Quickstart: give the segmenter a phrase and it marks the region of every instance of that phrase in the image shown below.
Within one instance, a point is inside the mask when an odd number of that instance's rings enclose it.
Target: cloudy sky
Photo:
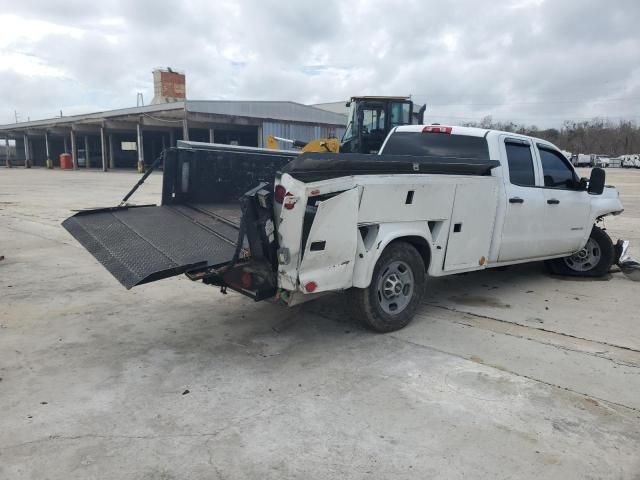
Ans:
[[[428,103],[427,120],[460,123],[491,115],[495,119],[543,126],[558,125],[565,119],[584,120],[595,116],[640,121],[640,4],[639,0],[506,0],[502,1],[368,0],[339,1],[217,0],[102,0],[94,3],[83,0],[0,0],[0,123],[23,120],[102,110],[136,105],[136,92],[142,92],[147,103],[152,99],[152,68],[167,65],[187,73],[187,94],[190,99],[256,99],[291,100],[307,103],[343,100],[355,94],[411,94],[417,103]]]

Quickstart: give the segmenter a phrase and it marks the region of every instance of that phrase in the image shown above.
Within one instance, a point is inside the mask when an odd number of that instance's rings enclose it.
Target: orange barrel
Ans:
[[[60,168],[63,169],[73,169],[73,166],[72,155],[68,153],[61,153],[59,157]]]

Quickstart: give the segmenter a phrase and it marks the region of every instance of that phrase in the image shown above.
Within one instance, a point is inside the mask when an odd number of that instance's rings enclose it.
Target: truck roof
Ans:
[[[431,127],[438,126],[451,129],[450,134],[455,135],[460,135],[478,137],[484,137],[490,135],[507,135],[515,138],[532,139],[539,143],[542,143],[553,147],[557,149],[553,144],[546,140],[539,138],[512,132],[481,128],[450,125],[432,124],[424,124],[422,125],[408,125],[396,127],[392,132],[422,132],[425,127]]]

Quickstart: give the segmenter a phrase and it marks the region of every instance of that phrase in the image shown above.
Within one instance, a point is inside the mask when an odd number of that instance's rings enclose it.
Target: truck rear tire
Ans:
[[[350,293],[350,303],[352,316],[369,328],[377,332],[384,333],[395,331],[405,327],[412,319],[423,295],[425,283],[425,266],[421,256],[413,245],[406,242],[396,241],[387,246],[376,263],[370,285],[366,288],[351,288]]]
[[[596,277],[606,275],[609,271],[615,259],[615,252],[613,242],[607,233],[601,228],[594,226],[586,245],[578,252],[570,256],[548,261],[547,264],[552,273],[560,275],[591,277]]]

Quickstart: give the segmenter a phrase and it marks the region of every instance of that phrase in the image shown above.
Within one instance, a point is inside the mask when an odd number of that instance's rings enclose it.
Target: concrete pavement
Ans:
[[[1,169],[0,174],[0,255],[7,257],[0,264],[0,479],[49,479],[434,478],[637,478],[640,473],[640,380],[639,287],[614,269],[604,281],[580,281],[549,277],[538,264],[430,280],[428,294],[416,319],[406,330],[378,336],[358,327],[344,313],[344,299],[340,294],[289,310],[267,302],[255,303],[237,294],[223,295],[216,289],[178,277],[126,291],[59,226],[72,208],[115,205],[138,177],[130,173]],[[620,184],[626,213],[606,223],[611,235],[634,239],[640,256],[640,170],[608,170],[609,183]],[[153,175],[134,199],[140,203],[159,201],[160,175]]]

